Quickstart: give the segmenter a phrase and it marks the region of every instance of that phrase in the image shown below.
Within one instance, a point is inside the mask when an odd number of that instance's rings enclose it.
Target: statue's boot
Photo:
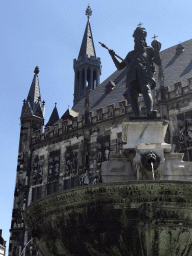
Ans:
[[[153,110],[153,100],[151,90],[147,90],[143,92],[143,96],[144,100],[147,110],[147,116],[152,117],[150,118],[155,118],[157,115],[157,111],[155,110]]]
[[[153,110],[147,115],[151,118],[156,118],[157,116],[157,110]]]
[[[141,112],[140,105],[138,100],[138,96],[137,98],[133,97],[129,97],[131,98],[131,106],[135,117],[140,117],[141,116]]]

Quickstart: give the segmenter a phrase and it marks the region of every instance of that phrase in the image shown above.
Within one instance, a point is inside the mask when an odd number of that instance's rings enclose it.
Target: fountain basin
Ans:
[[[51,256],[56,256],[99,255],[103,256],[114,255],[160,256],[169,255],[192,255],[191,235],[192,233],[192,182],[168,181],[131,181],[126,183],[120,183],[100,184],[92,186],[85,186],[71,190],[65,191],[46,197],[31,204],[24,212],[24,219],[25,223],[31,231],[36,245],[42,255]]]

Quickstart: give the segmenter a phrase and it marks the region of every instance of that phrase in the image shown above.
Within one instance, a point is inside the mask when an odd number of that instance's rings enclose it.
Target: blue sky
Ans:
[[[79,51],[87,20],[85,13],[88,1],[82,0],[35,0],[31,1],[21,0],[0,0],[0,72],[1,76],[0,93],[1,124],[0,141],[0,172],[1,176],[0,197],[0,229],[3,229],[3,236],[8,245],[15,181],[20,129],[20,115],[23,101],[27,96],[32,81],[34,68],[38,65],[40,70],[39,76],[41,96],[45,103],[45,123],[47,123],[56,101],[60,117],[65,112],[68,106],[72,107],[73,103],[74,74],[73,67],[73,59],[78,57]],[[133,41],[132,34],[138,23],[142,22],[148,33],[147,40],[149,46],[155,33],[162,44],[162,50],[192,38],[191,26],[192,22],[192,0],[186,0],[115,0],[91,0],[90,5],[93,13],[90,19],[97,57],[101,57],[102,67],[101,82],[107,78],[111,73],[115,71],[115,67],[107,51],[99,45],[99,41],[103,42],[110,48],[114,49],[117,54],[124,58],[129,51],[133,49]]]

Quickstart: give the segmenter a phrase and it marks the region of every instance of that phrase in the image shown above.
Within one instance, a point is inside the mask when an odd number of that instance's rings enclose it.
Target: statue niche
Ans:
[[[66,165],[65,172],[64,176],[67,177],[73,177],[77,175],[78,161],[78,155],[77,151],[76,151],[70,146],[68,147],[67,147],[65,155]]]
[[[42,183],[43,169],[43,163],[39,161],[39,158],[37,157],[36,156],[35,161],[33,165],[33,169],[32,182],[33,185],[41,184]]]
[[[56,156],[55,157],[51,157],[49,160],[48,169],[48,182],[54,181],[58,180],[60,171],[60,158]]]
[[[102,136],[97,138],[97,163],[101,163],[105,161],[109,161],[110,149],[110,136],[108,135],[106,136]]]
[[[55,150],[57,151],[53,151],[49,153],[48,168],[48,179],[47,177],[48,182],[57,181],[58,181],[59,177],[60,169],[60,150]]]

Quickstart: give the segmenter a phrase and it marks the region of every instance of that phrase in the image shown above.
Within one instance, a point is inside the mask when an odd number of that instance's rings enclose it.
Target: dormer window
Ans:
[[[115,83],[113,81],[109,81],[107,85],[106,86],[106,93],[110,93],[114,88],[115,87]]]
[[[182,51],[183,53],[185,49],[184,48],[181,44],[179,44],[176,49],[176,54],[178,55],[182,53]]]

